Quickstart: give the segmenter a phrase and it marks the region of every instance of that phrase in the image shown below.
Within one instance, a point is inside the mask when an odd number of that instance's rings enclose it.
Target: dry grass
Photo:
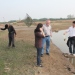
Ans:
[[[66,69],[68,65],[72,68],[73,66],[69,63],[67,59],[65,58],[64,57],[61,52],[55,45],[51,43],[51,53],[50,53],[51,55],[49,57],[45,55],[44,55],[43,59],[42,57],[43,63],[41,63],[45,66],[42,68],[36,67],[36,50],[34,46],[34,31],[35,27],[30,27],[30,28],[23,26],[23,27],[19,25],[20,26],[13,26],[20,29],[19,30],[17,29],[16,28],[17,31],[16,42],[15,41],[16,47],[14,48],[9,48],[7,47],[8,43],[8,35],[7,37],[8,32],[6,31],[0,31],[0,75],[72,75],[71,72],[70,72]],[[51,25],[52,24],[53,31],[54,30],[58,29],[59,30],[64,29],[70,26],[71,23],[68,21],[60,22],[62,21],[52,21]]]

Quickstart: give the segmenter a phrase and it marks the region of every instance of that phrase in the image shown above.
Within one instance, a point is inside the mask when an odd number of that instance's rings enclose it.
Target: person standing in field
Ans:
[[[35,46],[37,50],[37,66],[42,67],[41,62],[41,57],[42,45],[42,38],[46,36],[45,35],[43,31],[43,24],[39,23],[34,31],[35,37]]]
[[[6,28],[1,28],[1,30],[5,30],[8,29],[9,34],[8,32],[9,42],[8,46],[9,48],[12,44],[12,47],[15,47],[14,40],[14,38],[16,35],[16,32],[13,26],[11,25],[6,24],[5,27]],[[15,34],[15,35],[14,35],[14,34]]]
[[[67,41],[67,44],[69,48],[69,51],[71,55],[74,55],[75,56],[75,21],[72,22],[72,26],[69,27],[69,28],[66,30],[66,32],[64,33],[64,36],[66,33],[69,33],[68,41]],[[73,47],[72,47],[73,46]],[[73,49],[72,49],[73,48]]]
[[[42,46],[41,57],[43,56],[44,52],[44,46],[46,42],[46,54],[49,55],[51,54],[49,54],[50,50],[50,39],[52,36],[52,28],[50,22],[50,20],[46,20],[46,24],[43,25],[43,30],[45,34],[45,37],[42,39],[43,43],[42,41]]]

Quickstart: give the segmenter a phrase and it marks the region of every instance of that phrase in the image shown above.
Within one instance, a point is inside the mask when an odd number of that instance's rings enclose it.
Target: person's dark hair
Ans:
[[[40,28],[44,26],[43,25],[42,23],[39,23],[34,31],[35,32],[40,32]]]
[[[8,24],[5,24],[5,29],[9,28],[8,27]]]
[[[73,21],[73,24],[75,24],[75,21]]]

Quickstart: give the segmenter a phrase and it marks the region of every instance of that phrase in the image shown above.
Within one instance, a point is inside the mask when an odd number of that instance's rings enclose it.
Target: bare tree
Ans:
[[[31,17],[27,14],[26,15],[26,19],[25,17],[24,22],[28,27],[32,25],[33,21]]]

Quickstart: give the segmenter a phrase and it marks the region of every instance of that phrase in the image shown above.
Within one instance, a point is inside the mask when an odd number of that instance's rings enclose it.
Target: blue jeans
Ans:
[[[44,46],[46,42],[46,53],[49,53],[50,49],[50,36],[43,38],[42,41],[42,49],[41,54],[45,53],[44,52]]]
[[[42,48],[37,48],[37,65],[40,65],[41,61],[41,52]]]
[[[71,54],[75,54],[75,50],[74,41],[72,41],[72,45],[69,41],[69,51]],[[73,49],[72,47],[73,44]],[[73,50],[73,51],[72,52],[72,50]]]

